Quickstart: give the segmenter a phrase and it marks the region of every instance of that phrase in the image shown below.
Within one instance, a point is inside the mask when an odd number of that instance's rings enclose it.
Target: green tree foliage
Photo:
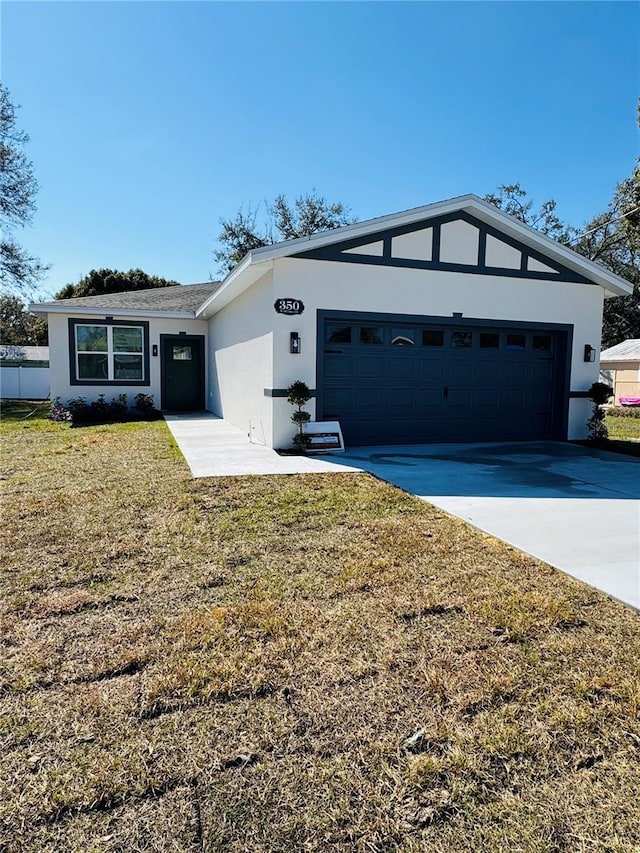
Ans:
[[[5,345],[18,346],[46,346],[48,342],[48,331],[46,321],[27,311],[25,303],[18,295],[2,294],[0,298],[0,343]]]
[[[562,222],[556,213],[556,202],[550,199],[542,203],[538,208],[534,208],[534,201],[528,197],[526,192],[519,183],[505,185],[500,185],[495,193],[488,193],[484,199],[508,214],[535,228],[551,238],[561,243],[568,243],[577,233],[574,229]]]
[[[266,204],[268,221],[260,226],[258,219],[259,208],[241,208],[233,219],[221,219],[222,228],[218,238],[222,248],[213,252],[221,273],[226,273],[235,267],[249,251],[276,242],[306,236],[339,227],[355,221],[351,218],[349,209],[342,202],[329,202],[314,190],[299,197],[291,204],[283,194],[278,195],[272,204]]]
[[[109,269],[93,269],[76,284],[68,284],[55,295],[56,299],[65,299],[149,289],[162,287],[177,286],[179,282],[149,275],[139,269],[131,269],[127,273]]]
[[[249,251],[272,243],[269,230],[261,229],[257,224],[257,218],[258,210],[249,207],[247,211],[241,208],[233,219],[220,219],[222,229],[217,237],[223,248],[213,251],[215,260],[219,263],[218,269],[223,275],[234,268]]]
[[[552,238],[567,245],[589,259],[597,262],[633,284],[635,289],[630,296],[616,297],[605,300],[603,323],[602,347],[608,347],[629,338],[640,338],[640,167],[636,166],[631,176],[618,185],[611,202],[605,211],[597,215],[581,231],[563,222],[557,215],[555,201],[549,199],[536,209],[533,202],[519,184],[499,186],[497,192],[484,196],[486,200]]]
[[[354,221],[350,217],[350,212],[343,203],[338,202],[330,203],[324,197],[320,197],[315,191],[311,193],[297,198],[292,207],[288,202],[283,194],[277,196],[270,210],[277,233],[282,240],[288,240],[310,235],[340,227]]]
[[[616,297],[605,300],[603,322],[602,347],[608,347],[627,339],[640,339],[640,166],[636,166],[632,175],[617,186],[614,196],[606,211],[593,218],[587,225],[583,234],[572,246],[576,251],[601,264],[634,285],[633,293],[627,296]]]
[[[13,233],[16,227],[23,227],[31,222],[35,207],[35,198],[38,188],[31,161],[27,157],[23,149],[29,140],[29,135],[15,127],[15,110],[8,89],[0,82],[0,228],[2,235],[0,239],[0,286],[6,291],[28,292],[40,280],[48,267],[32,256],[14,240]]]

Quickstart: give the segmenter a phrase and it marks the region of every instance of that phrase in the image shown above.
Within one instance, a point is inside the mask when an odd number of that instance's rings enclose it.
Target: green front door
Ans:
[[[204,336],[175,336],[161,335],[162,403],[162,409],[168,411],[191,411],[204,409]]]

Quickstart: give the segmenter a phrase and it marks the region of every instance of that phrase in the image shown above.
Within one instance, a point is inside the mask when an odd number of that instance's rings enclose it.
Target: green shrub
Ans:
[[[57,397],[51,403],[49,416],[52,421],[57,422],[69,422],[72,418],[71,413],[68,408],[63,405],[59,397]]]
[[[158,410],[154,407],[153,395],[141,393],[138,393],[135,397],[135,409],[140,415],[147,416],[151,418],[159,415]]]
[[[607,417],[630,418],[640,418],[640,406],[634,407],[615,406],[608,409],[606,413]]]
[[[606,414],[602,406],[609,400],[613,393],[613,388],[601,382],[597,382],[592,384],[589,390],[589,397],[592,401],[593,405],[593,409],[591,417],[587,420],[587,427],[589,432],[589,436],[592,441],[605,441],[608,437],[608,431],[605,419]]]
[[[291,416],[291,421],[297,426],[297,431],[293,438],[293,444],[301,451],[305,450],[309,445],[309,438],[304,432],[304,425],[309,422],[311,415],[303,407],[311,398],[311,392],[305,382],[298,380],[291,384],[287,390],[287,399],[289,403],[298,407]]]
[[[100,394],[97,399],[89,403],[85,397],[71,398],[64,407],[58,397],[51,408],[50,418],[57,421],[70,420],[73,426],[82,426],[124,422],[140,420],[153,420],[161,417],[161,413],[153,406],[153,395],[141,394],[136,395],[134,407],[129,407],[126,394],[120,394],[108,401],[104,394]]]

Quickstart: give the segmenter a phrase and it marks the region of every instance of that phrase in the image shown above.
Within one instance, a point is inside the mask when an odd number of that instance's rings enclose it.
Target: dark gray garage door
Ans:
[[[525,440],[564,438],[562,405],[566,356],[566,333],[545,328],[508,327],[495,324],[396,322],[328,318],[321,320],[318,374],[318,412],[321,420],[340,420],[346,444],[416,443],[438,441]]]

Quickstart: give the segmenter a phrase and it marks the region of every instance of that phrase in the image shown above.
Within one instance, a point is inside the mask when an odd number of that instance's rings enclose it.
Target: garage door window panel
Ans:
[[[480,349],[497,350],[500,348],[500,335],[497,333],[480,333],[479,342]]]
[[[456,349],[467,349],[472,347],[472,341],[473,337],[472,332],[466,331],[454,331],[451,336],[451,344]]]
[[[351,344],[352,340],[352,328],[350,325],[334,324],[327,324],[325,335],[325,342],[333,344]]]
[[[391,344],[398,347],[407,346],[411,347],[415,345],[416,337],[414,328],[402,328],[396,327],[391,329]]]
[[[440,330],[423,330],[422,335],[422,340],[423,346],[440,348],[444,347],[444,331]]]
[[[382,327],[368,326],[361,327],[359,336],[360,344],[369,345],[382,345],[384,342],[384,331]]]
[[[533,335],[533,350],[540,352],[550,352],[552,348],[552,339],[551,335]]]
[[[526,349],[526,335],[522,334],[507,334],[506,339],[506,349],[510,351],[521,351]]]

